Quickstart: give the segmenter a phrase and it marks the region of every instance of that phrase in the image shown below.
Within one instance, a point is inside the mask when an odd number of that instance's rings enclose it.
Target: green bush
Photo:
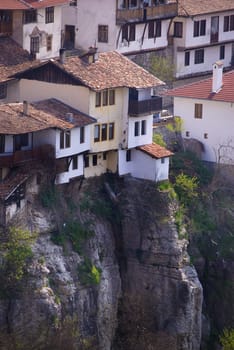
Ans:
[[[222,345],[223,348],[221,349],[226,350],[234,350],[234,329],[225,329],[224,328],[223,333],[220,337],[220,341]]]
[[[181,173],[176,177],[174,187],[175,190],[181,203],[182,204],[186,206],[190,204],[192,200],[199,196],[197,190],[198,186],[197,179],[196,177],[191,177],[185,174]]]
[[[153,133],[153,142],[163,147],[166,147],[166,142],[164,140],[162,135],[160,134],[155,133],[154,135]]]
[[[41,189],[39,194],[39,198],[43,207],[47,208],[51,208],[50,209],[54,207],[58,201],[59,197],[58,191],[57,191],[55,186],[53,185],[44,187]]]
[[[82,284],[87,285],[97,285],[100,283],[101,277],[101,269],[97,267],[87,258],[85,258],[84,261],[78,268],[79,277]]]

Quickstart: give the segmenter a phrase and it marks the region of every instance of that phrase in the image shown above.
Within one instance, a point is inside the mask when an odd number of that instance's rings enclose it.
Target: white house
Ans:
[[[75,47],[87,50],[91,46],[97,46],[100,52],[116,50],[121,53],[128,54],[137,52],[152,51],[167,47],[168,43],[168,31],[171,20],[177,13],[177,4],[175,0],[150,0],[146,1],[138,0],[80,0],[71,2],[71,6],[65,6],[63,9],[63,26],[66,38],[64,43],[65,47],[69,48],[69,42],[75,40]]]
[[[1,36],[9,36],[17,42],[22,48],[27,50],[33,56],[38,59],[43,59],[51,57],[58,56],[62,41],[62,7],[70,1],[66,0],[45,0],[41,1],[37,0],[14,0],[8,1],[4,0],[0,0],[0,32]]]
[[[205,0],[201,1],[187,0],[178,0],[178,16],[174,18],[173,23],[170,28],[170,35],[173,40],[175,69],[177,78],[200,74],[211,71],[211,63],[221,59],[225,67],[229,67],[234,64],[234,2],[229,0]]]
[[[90,117],[79,111],[55,99],[49,99],[29,104],[26,102],[22,103],[0,104],[0,119],[1,123],[0,130],[0,176],[2,180],[16,167],[21,166],[31,161],[39,161],[47,159],[54,164],[55,183],[67,183],[72,178],[84,175],[84,165],[83,163],[84,153],[90,150],[90,124],[94,123],[95,119]]]
[[[174,96],[174,115],[181,117],[183,121],[183,137],[188,140],[191,138],[199,140],[203,145],[202,159],[210,162],[229,163],[234,163],[234,100],[234,71],[223,74],[223,67],[222,62],[216,62],[213,66],[213,77],[174,89],[168,92],[169,95]]]
[[[90,151],[85,155],[84,164],[84,177],[101,175],[107,171],[124,173],[120,162],[123,157],[123,151],[132,150],[140,146],[152,144],[152,131],[153,113],[162,110],[161,97],[151,95],[152,88],[163,85],[161,81],[127,58],[116,51],[97,54],[96,50],[91,50],[88,54],[82,57],[74,56],[65,57],[62,55],[59,60],[52,60],[38,64],[38,66],[15,75],[14,79],[19,79],[19,100],[36,101],[54,97],[96,119],[96,123],[90,128]],[[142,166],[138,163],[138,158],[135,158],[135,168]],[[155,174],[148,174],[148,178],[155,178]]]

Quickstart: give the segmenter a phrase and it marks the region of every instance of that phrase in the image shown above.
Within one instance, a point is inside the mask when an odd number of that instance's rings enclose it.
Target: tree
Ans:
[[[234,350],[234,329],[225,329],[224,328],[223,333],[220,337],[220,341],[222,345],[223,349],[224,350]]]

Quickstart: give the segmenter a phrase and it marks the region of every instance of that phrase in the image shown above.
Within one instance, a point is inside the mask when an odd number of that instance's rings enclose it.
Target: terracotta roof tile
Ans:
[[[8,37],[0,37],[0,82],[6,81],[10,79],[9,76],[15,74],[19,71],[21,71],[34,66],[40,62],[37,60],[32,61],[29,53],[25,50],[13,40]]]
[[[30,104],[28,104],[28,108],[27,115],[23,114],[23,103],[18,103],[0,104],[0,134],[9,134],[14,135],[43,130],[56,127],[60,129],[71,129],[77,126],[84,126],[95,122],[95,119],[82,113],[81,112],[70,107],[55,99],[50,99]],[[67,113],[72,113],[73,117],[72,120],[68,117]]]
[[[185,97],[190,98],[210,100],[226,102],[234,102],[234,70],[230,71],[230,72],[223,74],[223,85],[221,89],[216,93],[212,93],[212,77],[204,80],[173,89],[168,91],[167,95],[178,97]]]
[[[154,143],[150,144],[137,147],[137,149],[145,153],[154,158],[158,159],[171,156],[174,154],[172,152],[166,149],[166,148]]]
[[[217,0],[179,0],[178,3],[178,12],[179,16],[192,16],[201,14],[205,14],[219,12],[223,11],[234,10],[234,1],[232,0],[221,0],[223,1]]]
[[[0,0],[0,9],[7,10],[26,10],[30,8],[42,8],[46,7],[59,5],[64,4],[69,2],[69,0],[40,0],[42,1],[34,0]]]
[[[163,85],[164,83],[141,67],[136,64],[126,57],[116,51],[100,53],[98,58],[95,62],[90,64],[86,63],[80,58],[77,56],[71,57],[67,57],[64,64],[62,64],[58,61],[54,61],[54,63],[87,86],[96,91],[111,88],[123,87],[134,88],[145,88]]]

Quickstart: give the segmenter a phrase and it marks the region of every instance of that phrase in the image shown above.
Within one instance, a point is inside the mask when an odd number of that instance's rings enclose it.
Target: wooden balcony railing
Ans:
[[[129,100],[129,105],[128,114],[131,116],[136,116],[143,115],[152,114],[158,111],[162,110],[162,98],[160,97],[155,96],[150,99],[146,100],[139,101],[133,100]]]
[[[0,154],[0,167],[4,167],[13,168],[11,167],[22,165],[28,162],[37,160],[39,161],[43,161],[50,160],[55,158],[55,154],[54,147],[51,145],[44,145],[37,148],[30,150],[23,150],[15,151],[15,152],[11,154],[7,153],[3,154]]]
[[[171,3],[167,4],[159,4],[155,6],[151,6],[144,8],[122,9],[117,9],[116,19],[116,23],[119,25],[129,22],[138,21],[145,21],[148,19],[160,19],[173,17],[177,15],[177,3]]]

